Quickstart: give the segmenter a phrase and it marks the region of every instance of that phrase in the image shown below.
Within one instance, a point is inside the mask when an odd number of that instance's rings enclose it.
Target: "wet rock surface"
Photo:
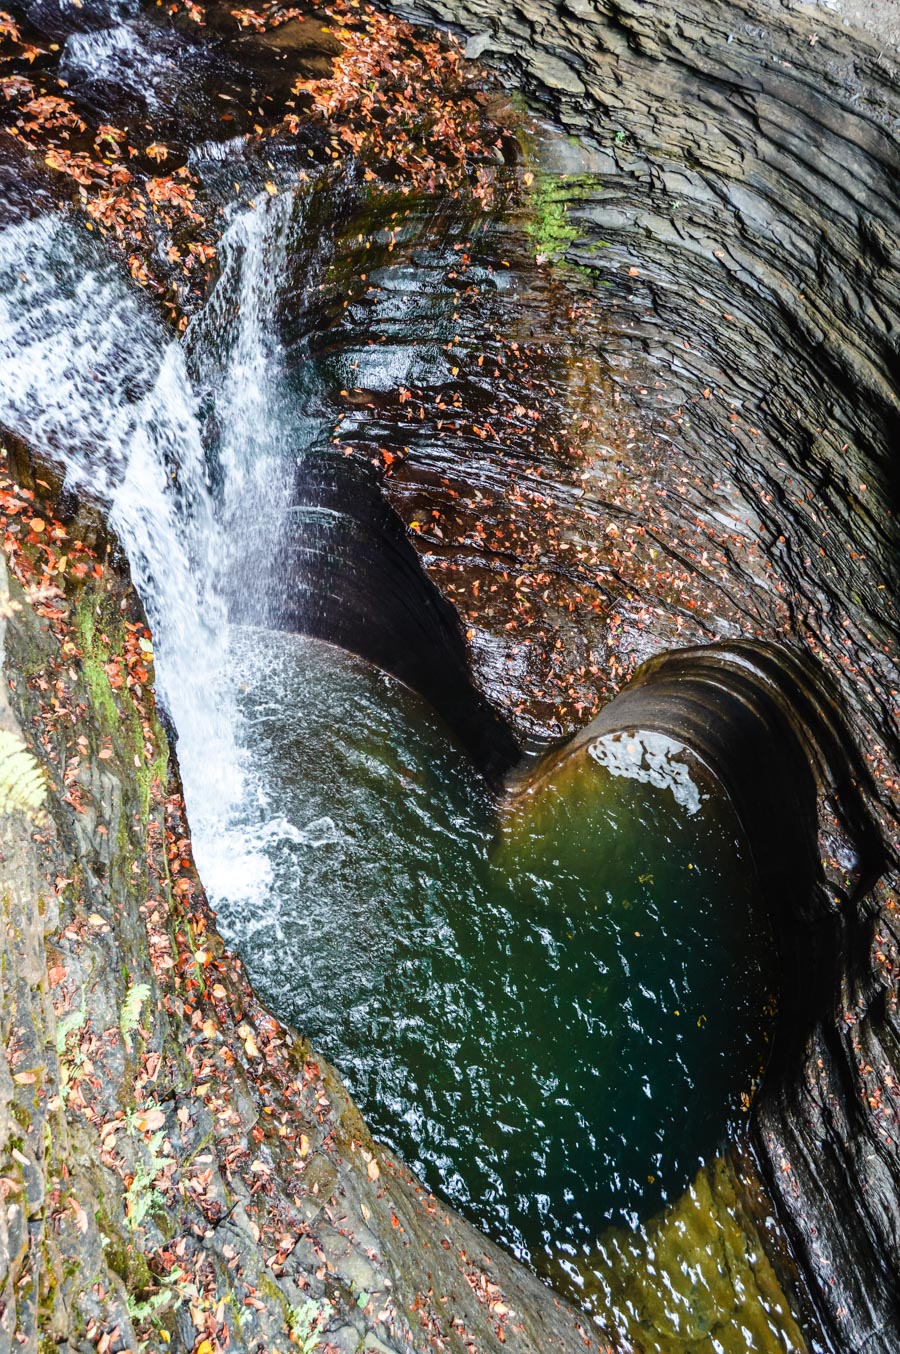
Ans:
[[[389,665],[380,624],[404,637],[403,604],[432,604],[456,674],[465,634],[476,684],[462,703],[480,719],[489,700],[522,744],[578,729],[653,653],[713,641],[779,641],[817,658],[859,752],[859,765],[824,728],[817,675],[773,686],[765,650],[752,649],[743,696],[734,662],[723,694],[712,659],[699,659],[706,709],[755,710],[740,759],[765,754],[781,808],[767,824],[759,771],[731,782],[724,755],[721,774],[756,825],[760,861],[777,860],[787,998],[776,1055],[754,1110],[754,1145],[829,1339],[837,1350],[880,1352],[898,1342],[897,926],[894,887],[863,820],[874,819],[892,862],[896,821],[896,506],[898,231],[896,130],[900,107],[894,55],[835,25],[822,9],[754,4],[524,2],[507,9],[449,2],[418,7],[417,17],[460,24],[471,56],[500,64],[584,145],[548,147],[538,121],[516,151],[498,135],[490,173],[513,180],[505,211],[486,218],[468,202],[444,216],[430,193],[359,205],[366,170],[354,162],[350,197],[324,175],[316,241],[326,243],[315,304],[282,302],[278,322],[298,370],[323,373],[308,405],[327,428],[316,476],[298,473],[293,507],[326,508],[355,477],[380,482],[393,511],[368,538],[373,554],[397,546],[401,593],[368,613],[355,565],[321,576],[343,599],[342,628],[324,618],[318,630]],[[326,73],[333,47],[295,19],[266,33],[211,9],[207,33],[146,18],[145,38],[157,58],[159,118],[176,167],[184,165],[187,106],[171,72],[185,61],[203,95],[190,103],[191,136],[210,138],[192,172],[206,223],[231,191],[261,195],[303,163],[318,171],[334,152],[306,128],[287,151],[275,135],[291,85],[277,63],[295,60],[307,81]],[[641,720],[667,702],[666,673],[676,678],[671,726],[708,740],[682,703],[693,677],[674,662],[600,718]],[[37,158],[10,147],[1,172],[30,189],[9,202],[17,220],[60,192]],[[106,83],[89,72],[80,108],[114,119],[134,93],[121,52]],[[104,15],[35,5],[28,17],[39,40],[103,30]],[[96,913],[111,927],[110,856],[72,828],[63,850],[86,857],[85,877],[100,880]],[[106,758],[83,770],[112,841],[130,792],[109,782]],[[388,1224],[383,1200],[377,1234],[385,1255],[407,1256],[418,1205]],[[318,1075],[311,1072],[300,1113],[328,1194],[331,1166],[317,1149]],[[474,1275],[453,1291],[466,1332],[493,1309]],[[356,1338],[419,1348],[426,1336],[361,1322],[347,1299]],[[206,284],[192,262],[183,281],[160,269],[185,318]],[[244,1116],[255,1127],[289,1111],[279,1092]],[[258,1338],[283,1339],[285,1325],[265,1296],[251,1321],[276,1323]],[[315,628],[300,591],[278,618],[298,628]],[[159,1129],[117,1131],[138,1163]],[[234,133],[246,136],[238,186],[221,148]],[[254,1047],[283,1036],[255,1016],[245,1024]],[[121,983],[106,993],[110,1031],[127,994]],[[223,981],[226,1006],[242,1013],[251,996]],[[151,213],[157,261],[173,237]],[[509,1266],[503,1283],[523,1285],[522,1312],[535,1290]],[[120,941],[114,928],[90,940],[108,955]],[[526,1325],[521,1348],[553,1347]],[[513,755],[508,731],[500,728],[498,766]],[[128,1053],[123,1035],[113,1040],[116,1077]],[[243,1034],[228,1043],[237,1062],[249,1056]],[[277,544],[294,570],[302,564],[287,538]],[[134,949],[140,981],[160,983]],[[308,1292],[332,1301],[326,1273]],[[424,688],[434,669],[401,673]],[[176,803],[169,832],[187,841]],[[294,297],[311,281],[299,260]],[[335,557],[324,532],[319,556]],[[189,869],[186,894],[201,898]]]
[[[237,959],[224,951],[194,869],[177,776],[151,700],[149,643],[141,609],[95,515],[84,509],[60,522],[54,502],[24,489],[4,481],[3,508],[14,573],[2,575],[3,732],[28,749],[44,795],[39,807],[8,805],[2,817],[4,989],[0,1097],[3,1209],[0,1322],[5,1344],[51,1339],[70,1349],[203,1348],[288,1349],[292,1344],[331,1351],[493,1350],[563,1351],[611,1347],[591,1337],[576,1312],[427,1192],[403,1166],[374,1143],[336,1074],[293,1032],[278,1024],[254,999]],[[65,588],[51,586],[59,551],[66,552],[71,572]]]

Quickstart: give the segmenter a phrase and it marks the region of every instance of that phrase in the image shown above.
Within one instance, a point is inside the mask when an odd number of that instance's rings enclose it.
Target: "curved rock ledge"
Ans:
[[[516,786],[516,794],[528,793],[573,762],[582,760],[598,737],[618,731],[647,731],[665,734],[685,745],[722,784],[739,815],[773,922],[782,958],[782,994],[777,1044],[756,1109],[765,1118],[769,1101],[788,1095],[802,1049],[817,1024],[831,1014],[832,997],[847,939],[846,917],[879,879],[885,866],[884,847],[862,797],[868,778],[821,673],[805,656],[774,646],[741,641],[670,652],[646,663],[622,692],[580,732],[540,761]]]
[[[423,695],[450,725],[488,781],[496,786],[521,754],[511,730],[472,680],[468,653],[458,613],[429,578],[398,517],[385,502],[377,474],[369,464],[321,458],[299,470],[288,519],[289,531],[276,547],[292,585],[284,597],[247,599],[237,604],[235,617],[322,638],[367,658]],[[246,562],[252,576],[255,572],[253,558]]]

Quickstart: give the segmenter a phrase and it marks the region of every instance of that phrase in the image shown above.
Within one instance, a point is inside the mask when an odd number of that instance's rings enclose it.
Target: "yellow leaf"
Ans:
[[[238,1027],[237,1032],[243,1041],[246,1053],[251,1057],[259,1057],[259,1049],[252,1029],[245,1023]]]
[[[265,186],[266,191],[269,195],[274,196],[278,194],[278,189],[275,183],[271,181],[266,181]]]
[[[214,1354],[213,1345],[209,1339],[204,1339],[197,1347],[195,1354]]]
[[[377,1180],[380,1176],[380,1169],[376,1160],[374,1158],[368,1162],[367,1169],[368,1176],[371,1181]]]

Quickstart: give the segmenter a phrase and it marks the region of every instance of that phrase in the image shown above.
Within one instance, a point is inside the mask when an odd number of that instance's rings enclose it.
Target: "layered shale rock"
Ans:
[[[834,682],[862,765],[857,782],[892,861],[896,834],[896,752],[897,350],[898,126],[900,100],[895,53],[812,6],[632,2],[521,3],[498,13],[477,2],[412,6],[416,16],[458,24],[469,36],[469,53],[498,64],[593,150],[591,176],[558,191],[568,207],[567,257],[607,283],[607,313],[617,348],[651,391],[655,379],[664,383],[670,434],[690,463],[711,518],[740,509],[760,546],[764,584],[788,610],[776,630],[818,657]],[[817,985],[815,1021],[785,1031],[777,1066],[757,1104],[754,1140],[836,1348],[881,1351],[898,1341],[897,954],[895,874],[873,881],[878,851],[850,886],[852,857],[825,848],[823,858],[847,873],[844,885],[824,892],[816,921],[809,884],[788,893],[798,940],[786,985]],[[783,881],[811,851],[811,827],[802,797],[783,806],[797,854]],[[728,576],[752,596],[761,586],[737,553],[727,564]],[[747,633],[775,637],[776,627],[764,619]]]

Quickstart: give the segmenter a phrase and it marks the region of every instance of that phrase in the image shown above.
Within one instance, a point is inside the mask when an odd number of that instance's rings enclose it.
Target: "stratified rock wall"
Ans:
[[[898,334],[900,206],[900,82],[895,49],[847,29],[821,6],[701,0],[523,0],[500,9],[481,0],[426,0],[400,8],[417,18],[457,25],[469,36],[468,54],[498,65],[569,130],[595,147],[599,177],[570,204],[569,221],[582,235],[566,253],[607,283],[610,323],[647,374],[664,379],[674,439],[695,468],[698,486],[730,478],[755,516],[768,575],[790,612],[785,633],[816,654],[835,680],[861,756],[873,775],[868,797],[891,853],[897,836],[896,591],[898,472]],[[893,875],[877,887],[834,892],[835,963],[825,976],[826,1008],[789,1067],[770,1077],[755,1116],[757,1148],[837,1349],[876,1353],[900,1345],[900,1243],[897,1057],[897,918]],[[819,842],[836,879],[854,863],[833,855],[835,841]],[[813,981],[797,956],[796,983]],[[736,582],[744,566],[736,556],[728,565]]]

